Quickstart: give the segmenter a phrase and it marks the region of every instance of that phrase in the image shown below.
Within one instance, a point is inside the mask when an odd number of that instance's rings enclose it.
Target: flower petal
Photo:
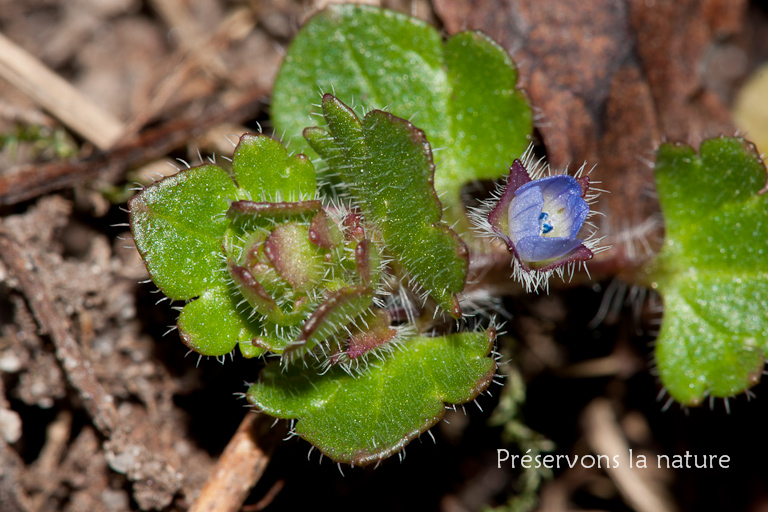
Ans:
[[[539,218],[544,204],[544,200],[541,189],[535,186],[531,187],[525,185],[518,190],[510,203],[508,212],[509,226],[509,236],[513,245],[517,246],[518,241],[527,237],[539,237],[540,233],[540,227]]]
[[[554,228],[550,233],[548,237],[574,238],[583,224],[589,212],[589,206],[583,198],[583,188],[580,182],[571,176],[565,175],[553,175],[526,183],[518,189],[517,194],[525,193],[532,188],[540,188],[544,202],[542,211],[547,212],[552,221]]]
[[[522,261],[527,267],[531,263],[536,263],[548,260],[563,258],[583,245],[581,240],[573,238],[555,237],[546,237],[535,236],[523,238],[514,246],[517,254]]]
[[[590,208],[586,201],[579,196],[574,196],[567,197],[564,213],[559,215],[558,220],[559,221],[552,233],[555,237],[575,238],[581,228],[589,213]]]
[[[568,175],[553,175],[532,181],[521,186],[517,191],[518,194],[529,188],[534,187],[540,188],[544,197],[546,202],[555,201],[564,201],[568,196],[573,195],[581,197],[582,193],[582,188],[576,179]]]

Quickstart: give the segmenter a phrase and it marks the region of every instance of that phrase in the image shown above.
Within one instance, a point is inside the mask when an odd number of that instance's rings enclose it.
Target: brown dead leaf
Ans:
[[[616,2],[608,0],[435,0],[436,9],[450,34],[464,29],[481,30],[500,42],[519,64],[521,86],[525,88],[539,116],[536,124],[552,167],[579,166],[584,161],[597,166],[590,177],[611,193],[602,196],[597,209],[608,214],[601,228],[618,242],[601,260],[638,259],[648,256],[640,250],[653,230],[660,226],[651,216],[659,210],[653,195],[653,172],[649,165],[658,145],[665,138],[697,144],[706,137],[734,133],[728,110],[716,95],[706,90],[698,70],[711,47],[740,27],[746,3],[742,0],[673,1],[669,0]]]

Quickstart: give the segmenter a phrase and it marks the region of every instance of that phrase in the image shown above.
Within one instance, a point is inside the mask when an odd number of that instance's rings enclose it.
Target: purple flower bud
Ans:
[[[589,177],[574,177],[564,174],[550,175],[532,180],[522,161],[515,160],[504,188],[498,192],[496,198],[486,203],[485,208],[476,212],[473,216],[479,228],[487,233],[504,241],[514,258],[514,275],[524,281],[529,290],[545,286],[553,270],[561,274],[564,265],[588,260],[593,257],[592,240],[577,237],[590,212],[589,201],[595,197],[587,197],[589,186]]]

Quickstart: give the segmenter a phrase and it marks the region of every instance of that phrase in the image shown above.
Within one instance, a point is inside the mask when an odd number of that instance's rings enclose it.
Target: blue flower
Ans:
[[[585,248],[581,239],[576,238],[589,212],[589,207],[582,195],[582,187],[576,179],[567,175],[556,175],[528,182],[516,190],[508,208],[508,236],[511,248],[526,267],[539,268],[555,265],[560,265],[568,261],[572,261],[570,257],[580,253],[580,248]]]
[[[491,235],[504,241],[513,257],[514,276],[524,281],[529,290],[545,286],[549,277],[556,270],[561,276],[565,265],[587,261],[593,257],[593,239],[577,237],[590,213],[589,203],[595,196],[588,196],[589,178],[558,174],[532,179],[522,161],[515,160],[504,188],[499,191],[494,199],[486,203],[485,208],[475,213],[474,218],[480,229]]]

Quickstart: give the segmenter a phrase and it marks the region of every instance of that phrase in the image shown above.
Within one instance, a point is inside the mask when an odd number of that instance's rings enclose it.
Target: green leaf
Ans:
[[[332,95],[326,94],[323,99],[323,107],[328,129],[314,128],[305,130],[305,135],[312,146],[349,188],[349,193],[360,202],[368,220],[374,223],[380,229],[388,249],[398,261],[431,296],[435,298],[441,307],[458,319],[461,313],[456,296],[464,287],[468,263],[468,255],[466,247],[456,234],[441,220],[442,212],[432,184],[434,169],[430,147],[422,131],[406,121],[383,111],[370,111],[361,123],[354,112]]]
[[[233,172],[238,185],[250,194],[250,199],[257,201],[299,201],[314,197],[316,190],[315,170],[310,160],[303,154],[294,155],[289,157],[285,148],[281,143],[263,135],[245,134],[240,139],[233,156]]]
[[[202,355],[209,356],[220,356],[230,353],[237,343],[241,342],[241,352],[247,357],[255,357],[262,354],[265,350],[251,346],[249,342],[260,333],[258,322],[248,319],[247,311],[240,312],[234,302],[235,296],[225,288],[216,287],[206,290],[201,296],[184,307],[178,319],[178,327],[183,341],[189,348]]]
[[[233,176],[216,165],[204,165],[182,171],[148,187],[130,201],[131,224],[137,246],[155,283],[166,295],[175,300],[188,300],[199,297],[183,307],[178,323],[181,337],[190,348],[203,355],[218,356],[230,353],[238,342],[245,357],[256,357],[264,352],[263,346],[255,346],[253,342],[266,338],[263,325],[251,313],[230,272],[227,250],[241,252],[243,247],[232,247],[231,240],[241,235],[240,245],[248,238],[241,226],[261,223],[274,230],[266,241],[284,274],[289,274],[289,281],[302,289],[321,277],[323,261],[309,240],[309,220],[320,208],[320,201],[256,203],[244,199],[253,197],[278,200],[314,197],[316,189],[314,166],[304,155],[290,156],[281,144],[265,136],[245,134],[240,140],[233,159]],[[306,227],[297,228],[304,244],[299,249],[289,234],[291,223],[275,227],[278,221],[300,216],[303,211],[308,217]],[[314,268],[307,267],[309,260],[315,261]],[[233,218],[238,229],[231,228]]]
[[[490,330],[486,333],[464,333],[436,338],[415,337],[380,363],[372,364],[361,376],[352,376],[335,367],[320,376],[314,370],[300,366],[286,368],[271,362],[262,372],[258,382],[248,390],[248,401],[268,414],[285,419],[296,419],[295,432],[316,446],[335,461],[359,465],[365,465],[385,458],[400,450],[410,441],[430,428],[442,418],[446,404],[460,404],[472,400],[489,385],[496,371],[496,361],[488,356],[495,340],[495,332]]]
[[[663,249],[651,266],[646,281],[662,295],[664,304],[663,324],[656,345],[656,359],[662,382],[674,399],[686,405],[699,405],[705,396],[728,397],[744,391],[759,381],[768,347],[768,196],[758,194],[766,183],[766,169],[753,147],[742,139],[721,138],[704,141],[698,155],[689,146],[665,144],[658,150],[656,168],[656,182],[666,226],[666,237]]]
[[[532,128],[532,112],[527,99],[517,88],[517,71],[507,52],[484,34],[477,32],[464,32],[455,35],[446,42],[444,52],[451,95],[447,105],[447,118],[446,133],[434,140],[430,131],[424,128],[434,147],[441,149],[436,152],[435,160],[438,170],[435,177],[435,188],[449,207],[460,204],[461,186],[472,180],[495,179],[507,174],[509,165],[525,151]],[[418,115],[414,120],[421,124],[421,119]]]
[[[166,295],[175,300],[185,300],[197,296],[210,287],[224,285],[226,277],[222,263],[222,239],[228,223],[224,215],[236,189],[234,182],[226,171],[214,165],[205,165],[183,170],[146,188],[129,202],[131,224],[136,245],[154,282]]]
[[[449,209],[447,213],[450,222],[465,221],[461,206],[460,189],[463,184],[478,179],[489,179],[503,176],[508,165],[525,150],[532,127],[532,112],[524,95],[516,89],[517,71],[505,50],[481,33],[459,33],[444,43],[436,29],[420,21],[399,13],[367,6],[333,5],[313,17],[299,32],[290,47],[277,78],[272,99],[272,116],[277,132],[283,134],[292,150],[307,151],[299,136],[304,127],[318,122],[308,118],[307,105],[317,102],[317,92],[334,92],[335,96],[355,101],[368,108],[385,108],[394,115],[413,121],[424,131],[434,147],[441,149],[435,153],[435,189]]]

